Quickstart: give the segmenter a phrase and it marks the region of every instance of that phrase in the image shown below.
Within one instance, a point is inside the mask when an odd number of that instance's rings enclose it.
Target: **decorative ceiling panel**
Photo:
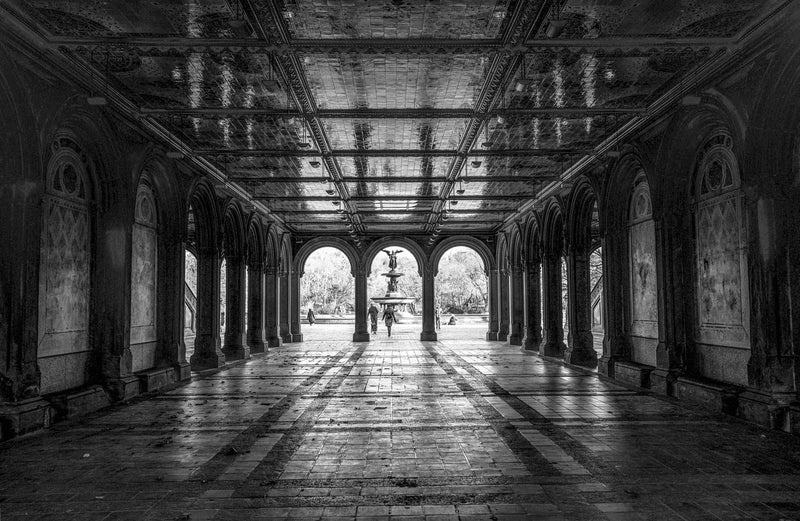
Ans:
[[[527,55],[518,69],[514,80],[509,83],[503,105],[512,108],[561,108],[586,107],[637,108],[646,107],[656,94],[672,83],[674,78],[707,57],[708,53],[686,50],[678,52],[653,52],[646,55],[617,57],[605,56],[595,53],[540,53]]]
[[[506,15],[513,10],[514,0],[481,1],[475,0],[371,0],[367,2],[351,0],[284,0],[281,12],[292,38],[307,39],[378,38],[410,38],[491,39],[500,37],[506,25]]]
[[[471,156],[466,166],[461,173],[464,178],[481,180],[484,176],[488,181],[492,177],[502,176],[539,177],[545,178],[553,175],[557,175],[569,164],[580,156],[559,155],[537,156],[505,156],[493,155],[491,156]]]
[[[499,223],[491,222],[493,223],[487,223],[479,221],[469,221],[453,222],[447,221],[442,224],[443,233],[448,234],[463,234],[467,232],[484,232],[488,233],[493,231]]]
[[[624,124],[631,117],[626,115],[600,115],[580,118],[570,117],[545,118],[525,116],[506,116],[504,122],[500,123],[496,117],[488,121],[491,149],[496,150],[512,149],[517,150],[557,149],[592,148]]]
[[[277,117],[203,117],[179,115],[158,115],[154,117],[163,125],[175,133],[193,148],[230,150],[285,149],[288,153],[292,151],[307,151],[307,147],[302,146],[303,143],[311,143],[303,122],[296,119]]]
[[[412,197],[419,196],[437,196],[443,183],[439,182],[421,182],[417,183],[409,182],[398,183],[386,182],[361,182],[355,183],[349,182],[345,183],[350,194],[354,196],[365,197],[379,196],[377,197],[392,196]]]
[[[304,68],[319,109],[345,109],[368,108],[374,109],[433,108],[472,108],[483,79],[488,57],[477,55],[307,55],[304,59]]]
[[[425,119],[378,119],[369,118],[365,119],[324,119],[324,124],[332,149],[367,150],[400,149],[409,150],[451,150],[457,148],[464,134],[468,120],[455,118]]]
[[[392,218],[400,212],[411,210],[420,211],[432,211],[433,207],[433,202],[429,200],[421,201],[410,199],[405,199],[400,198],[391,200],[382,199],[370,201],[368,200],[359,200],[355,202],[356,208],[360,211],[386,211]]]
[[[324,177],[326,172],[323,166],[314,167],[310,164],[314,161],[314,157],[300,157],[287,155],[278,157],[272,156],[243,156],[222,155],[209,157],[219,165],[231,176],[235,178],[242,178],[265,179],[277,177],[297,177],[299,182],[308,177]]]
[[[634,1],[581,0],[567,0],[559,18],[569,21],[559,37],[564,38],[587,38],[633,36],[684,37],[721,37],[734,35],[758,14],[761,7],[768,2],[761,0],[641,0]],[[544,28],[539,36],[544,38]]]
[[[249,181],[240,183],[243,186],[254,196],[259,197],[324,197],[328,195],[326,192],[326,185],[321,183],[297,183],[275,182],[268,182]]]
[[[272,200],[265,196],[262,200],[272,212],[277,213],[299,211],[326,212],[338,208],[332,204],[335,200],[332,196],[330,200],[290,200],[277,198]]]
[[[459,183],[456,190],[463,190],[464,194],[457,194],[455,190],[450,197],[457,200],[459,195],[473,196],[480,195],[503,196],[501,195],[515,196],[533,193],[532,183],[527,181],[505,181],[501,182],[479,182]]]
[[[342,220],[337,213],[295,213],[287,212],[280,215],[286,222],[306,222],[311,221],[322,222],[329,225],[337,222],[345,226],[347,225]]]
[[[139,2],[128,0],[27,0],[29,11],[41,25],[52,34],[66,36],[120,36],[137,37],[166,36],[196,38],[240,38],[252,36],[249,27],[239,13],[240,23],[230,21],[237,18],[231,11],[226,0],[164,0],[148,2],[146,6]]]
[[[114,87],[128,95],[132,101],[140,107],[163,109],[234,108],[286,109],[288,105],[287,93],[276,76],[268,55],[251,53],[187,53],[182,56],[152,56],[140,54],[130,49],[115,49],[107,53],[99,51],[93,52],[82,51],[79,55],[85,60],[93,63],[98,71],[108,72],[112,79]]]
[[[302,223],[298,222],[292,224],[292,228],[298,232],[318,236],[323,236],[327,234],[340,234],[345,232],[346,228],[340,224],[328,224],[316,222],[310,222]]]
[[[458,204],[452,208],[454,208],[461,212],[467,210],[491,210],[501,212],[506,211],[513,211],[525,201],[524,199],[506,200],[499,199],[489,200],[459,200],[455,196],[452,200],[457,200]]]
[[[413,176],[422,178],[444,176],[452,158],[447,157],[423,157],[419,156],[399,157],[395,156],[389,157],[350,157],[337,157],[344,177],[375,177],[390,178],[394,176]]]

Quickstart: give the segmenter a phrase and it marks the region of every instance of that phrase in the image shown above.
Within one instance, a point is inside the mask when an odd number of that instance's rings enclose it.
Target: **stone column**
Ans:
[[[670,230],[680,233],[680,224],[676,218],[670,219],[668,224],[663,218],[654,219],[657,281],[658,331],[659,342],[656,349],[656,367],[651,374],[651,388],[656,392],[675,396],[674,384],[681,370],[682,362],[682,339],[685,333],[681,329],[683,322],[683,306],[687,305],[683,296],[682,275],[681,246],[673,243]],[[694,310],[694,303],[688,303]]]
[[[498,311],[499,293],[498,276],[499,278],[498,269],[492,269],[488,271],[487,287],[489,312],[488,321],[488,329],[486,336],[486,341],[494,341],[498,340],[499,322]]]
[[[280,296],[280,312],[279,333],[283,343],[292,343],[292,338],[290,324],[289,310],[291,305],[291,297],[289,285],[290,284],[288,271],[283,271],[279,273]]]
[[[567,258],[568,280],[568,299],[571,304],[569,308],[570,342],[564,354],[565,361],[572,364],[595,368],[598,362],[597,354],[593,345],[593,336],[591,330],[591,289],[589,267],[589,261],[590,253],[587,248],[580,246],[571,246]]]
[[[367,271],[363,267],[359,267],[354,270],[355,282],[355,330],[353,336],[353,342],[365,342],[370,340],[370,335],[368,331],[367,320]]]
[[[243,257],[229,255],[226,264],[226,318],[227,324],[224,339],[223,351],[227,360],[245,359],[250,357],[250,348],[246,341],[245,330],[245,316],[246,272]]]
[[[562,358],[565,349],[562,316],[562,299],[561,260],[559,254],[546,254],[543,265],[543,274],[544,282],[543,286],[544,312],[544,326],[541,353],[546,356]]]
[[[163,239],[158,241],[159,247],[158,252],[159,256],[157,281],[159,285],[157,297],[163,310],[162,320],[157,322],[159,334],[163,339],[159,344],[158,356],[160,360],[159,366],[172,366],[176,372],[176,380],[184,380],[191,376],[191,366],[186,360],[186,350],[183,341],[185,297],[184,293],[185,281],[185,259],[186,245],[176,232],[162,235]]]
[[[262,263],[252,263],[249,267],[248,288],[248,313],[247,336],[247,343],[252,353],[262,353],[267,352],[264,327],[265,316],[264,301],[264,267]]]
[[[523,291],[524,279],[524,268],[520,265],[515,265],[510,268],[509,284],[510,302],[509,325],[510,325],[508,341],[509,345],[522,345],[522,338],[524,334],[524,295]]]
[[[422,299],[423,317],[422,323],[423,329],[419,338],[423,341],[436,341],[438,337],[435,327],[435,278],[433,269],[429,266],[424,266],[422,275],[423,297]]]
[[[508,340],[509,326],[509,271],[506,269],[501,269],[499,272],[498,284],[499,288],[499,327],[497,340],[506,342]]]
[[[219,251],[212,247],[206,247],[198,250],[197,301],[195,350],[190,360],[192,370],[201,370],[220,367],[225,364],[225,356],[220,347],[220,316],[218,307],[220,295],[220,268],[221,260]]]
[[[299,303],[300,305],[300,274],[299,274],[293,270],[290,275],[290,295],[291,295],[289,308],[292,340],[290,342],[303,342],[303,337],[301,327],[301,321]]]
[[[539,351],[541,346],[542,339],[541,322],[541,314],[540,275],[541,265],[538,263],[529,263],[525,274],[526,312],[526,333],[522,343],[525,350]]]
[[[282,344],[278,329],[279,325],[279,313],[280,309],[279,300],[279,292],[278,273],[277,268],[269,267],[265,270],[265,334],[268,347],[280,347]]]
[[[599,373],[614,378],[614,364],[620,360],[630,360],[630,348],[627,337],[627,315],[626,311],[630,297],[628,293],[629,284],[626,280],[629,275],[627,229],[609,230],[601,238],[603,257],[602,269],[603,285],[602,301],[605,332],[603,343],[603,354],[600,359],[598,369]]]

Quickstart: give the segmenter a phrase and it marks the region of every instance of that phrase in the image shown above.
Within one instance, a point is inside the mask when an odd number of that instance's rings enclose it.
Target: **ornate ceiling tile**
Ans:
[[[302,143],[311,143],[302,121],[278,117],[257,118],[253,117],[205,117],[174,115],[158,115],[153,117],[163,125],[177,135],[194,149],[218,149],[222,150],[255,149],[285,149],[288,155],[291,151],[306,151],[309,147],[304,147]]]
[[[332,148],[350,150],[415,150],[456,149],[461,140],[468,120],[451,118],[421,119],[407,119],[403,118],[385,119],[324,119],[323,123]]]

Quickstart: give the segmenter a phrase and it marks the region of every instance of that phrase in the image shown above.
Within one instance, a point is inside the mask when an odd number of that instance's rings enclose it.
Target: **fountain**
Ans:
[[[404,250],[383,250],[389,257],[389,264],[390,272],[380,274],[388,278],[386,296],[378,297],[372,297],[372,300],[380,305],[382,309],[389,305],[393,305],[397,310],[399,305],[405,307],[406,305],[414,302],[416,298],[410,297],[406,297],[403,293],[398,290],[398,279],[404,275],[403,273],[396,271],[397,263],[396,255]]]

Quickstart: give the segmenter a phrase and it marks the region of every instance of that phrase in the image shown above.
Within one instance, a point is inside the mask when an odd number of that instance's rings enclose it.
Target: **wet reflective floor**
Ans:
[[[380,335],[371,344],[346,341],[352,327],[316,325],[305,332],[307,342],[274,349],[269,354],[209,376],[195,376],[191,382],[156,397],[97,413],[87,418],[0,445],[0,520],[119,520],[380,519],[701,520],[800,519],[800,440],[686,407],[672,401],[621,387],[586,373],[543,360],[516,347],[479,340],[479,328],[444,329],[441,342],[419,342],[415,324],[397,328],[391,339]]]

